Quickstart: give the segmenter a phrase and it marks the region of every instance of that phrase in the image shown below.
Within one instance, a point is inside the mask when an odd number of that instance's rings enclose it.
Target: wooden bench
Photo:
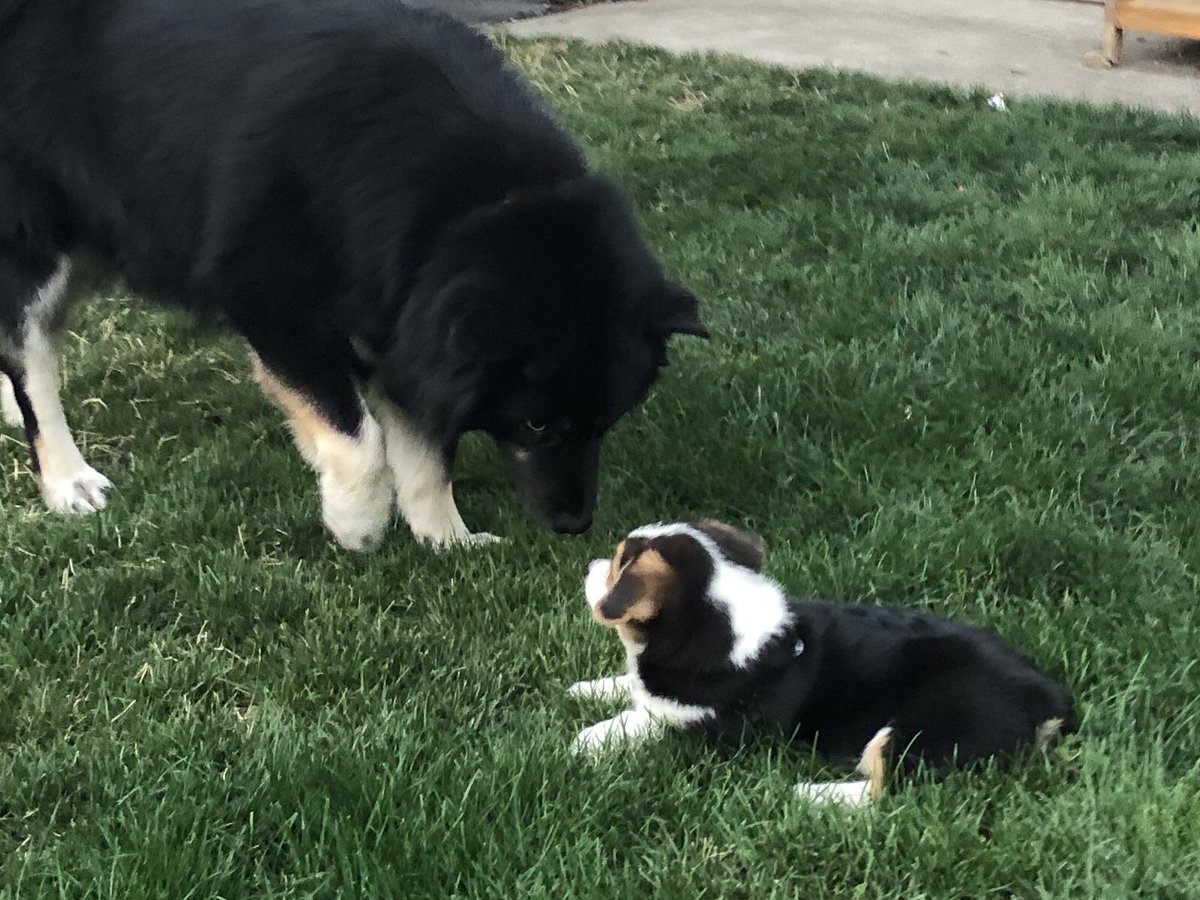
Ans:
[[[1106,25],[1103,54],[1109,65],[1119,65],[1121,56],[1123,33],[1126,29],[1150,32],[1200,40],[1200,0],[1106,0]]]

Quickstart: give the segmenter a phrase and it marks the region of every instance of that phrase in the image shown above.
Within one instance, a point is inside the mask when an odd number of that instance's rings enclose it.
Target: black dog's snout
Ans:
[[[577,513],[555,513],[550,518],[550,526],[555,532],[565,534],[581,534],[589,529],[593,520],[591,510]]]

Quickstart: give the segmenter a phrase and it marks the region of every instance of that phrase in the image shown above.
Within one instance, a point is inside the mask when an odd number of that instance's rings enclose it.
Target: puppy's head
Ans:
[[[616,629],[624,642],[654,657],[672,656],[675,662],[686,665],[689,658],[703,669],[729,664],[743,666],[787,622],[788,614],[782,590],[761,575],[764,553],[762,540],[719,522],[704,520],[690,524],[676,523],[638,528],[618,545],[612,559],[592,561],[585,577],[585,594],[595,620]]]
[[[464,431],[484,430],[506,451],[526,506],[541,523],[559,532],[578,533],[589,527],[596,498],[600,441],[614,423],[643,399],[665,362],[667,341],[674,333],[707,337],[693,294],[665,279],[618,190],[602,179],[586,177],[473,212],[442,235],[398,321],[392,349],[380,366],[384,388],[414,416],[426,432],[449,448]]]

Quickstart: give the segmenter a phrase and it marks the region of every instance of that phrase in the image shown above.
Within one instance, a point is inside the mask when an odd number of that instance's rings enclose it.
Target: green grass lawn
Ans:
[[[461,508],[472,527],[506,535],[506,545],[442,555],[418,547],[400,526],[377,555],[340,553],[321,531],[315,487],[278,415],[257,392],[239,347],[144,307],[101,296],[75,316],[66,362],[68,407],[90,460],[118,484],[108,511],[65,521],[43,513],[16,434],[0,440],[0,887],[7,897],[867,897],[1200,897],[1200,612],[1200,123],[1128,111],[1019,100],[998,114],[977,95],[826,73],[793,74],[724,60],[543,43],[508,46],[604,166],[627,184],[670,271],[701,293],[713,342],[679,341],[662,384],[608,442],[597,523],[585,538],[551,537],[523,519],[492,449],[471,441],[456,479]],[[592,766],[568,755],[572,735],[612,711],[564,697],[569,682],[618,670],[620,645],[585,614],[581,567],[638,523],[700,514],[720,516],[766,535],[769,569],[793,592],[912,605],[995,627],[1075,689],[1083,719],[1078,739],[1016,768],[901,789],[869,815],[808,808],[790,794],[795,781],[835,776],[805,749],[761,744],[728,758],[680,737]]]

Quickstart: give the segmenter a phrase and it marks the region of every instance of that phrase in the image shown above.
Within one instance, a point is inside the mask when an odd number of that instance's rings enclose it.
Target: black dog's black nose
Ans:
[[[579,513],[559,513],[552,515],[550,523],[551,527],[556,533],[571,534],[579,534],[588,530],[592,521],[592,515],[590,511]]]

